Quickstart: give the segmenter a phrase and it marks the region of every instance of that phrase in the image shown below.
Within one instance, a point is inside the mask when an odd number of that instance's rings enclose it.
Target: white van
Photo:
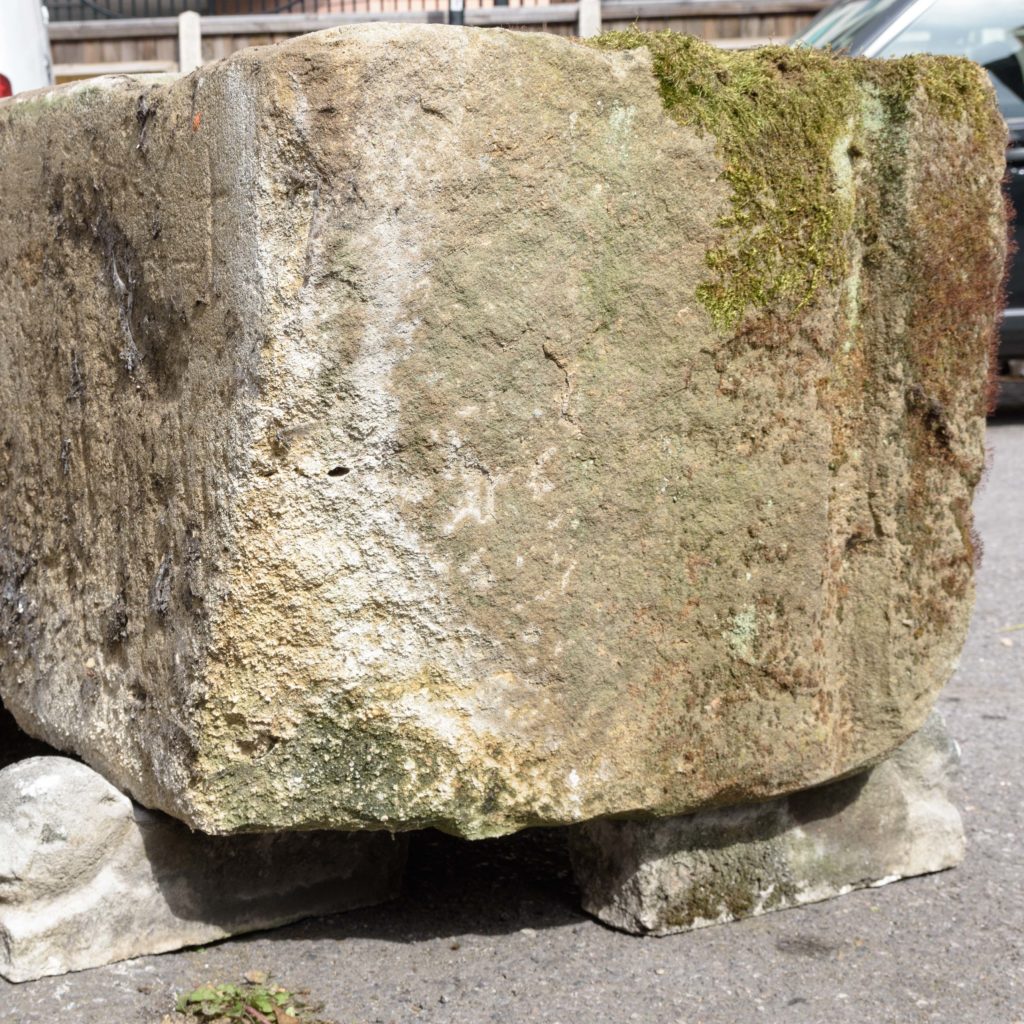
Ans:
[[[46,12],[40,0],[0,0],[0,98],[16,93],[52,85],[52,76]]]

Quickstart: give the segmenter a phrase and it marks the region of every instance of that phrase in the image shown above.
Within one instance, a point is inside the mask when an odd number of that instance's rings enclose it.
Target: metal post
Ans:
[[[183,74],[187,74],[203,65],[202,52],[201,19],[199,14],[195,12],[186,12],[179,15],[178,20],[178,57],[179,69]]]
[[[578,26],[577,33],[580,38],[587,38],[599,35],[602,29],[602,23],[601,0],[579,0],[578,13]]]
[[[448,23],[452,25],[464,25],[464,18],[465,14],[464,7],[464,0],[449,0],[448,11]]]

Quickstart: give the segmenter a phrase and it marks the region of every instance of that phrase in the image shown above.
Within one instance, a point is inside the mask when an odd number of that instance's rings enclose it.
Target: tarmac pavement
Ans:
[[[985,548],[974,619],[959,669],[938,703],[964,757],[964,815],[969,837],[968,860],[959,869],[764,917],[661,939],[641,939],[611,932],[578,911],[561,834],[553,831],[472,844],[429,833],[415,837],[406,894],[391,904],[186,951],[17,986],[0,981],[0,1023],[17,1024],[158,1024],[178,993],[209,981],[238,981],[245,971],[266,970],[274,981],[324,1002],[323,1017],[341,1024],[428,1022],[432,1024],[625,1024],[636,1021],[658,1024],[917,1024],[1024,1024],[1024,507],[1024,419],[1003,418],[990,425],[991,469],[976,502],[977,523]]]

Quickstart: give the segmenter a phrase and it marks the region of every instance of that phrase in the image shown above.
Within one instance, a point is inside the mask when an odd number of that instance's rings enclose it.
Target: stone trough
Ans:
[[[695,850],[701,830],[663,841],[675,818],[772,801],[871,769],[921,728],[956,660],[970,613],[975,549],[969,504],[981,473],[990,353],[1005,261],[1004,133],[985,74],[965,61],[925,57],[875,62],[780,48],[726,55],[685,36],[607,35],[591,46],[551,36],[428,26],[369,26],[333,30],[236,55],[181,78],[105,79],[0,102],[0,696],[25,731],[81,759],[136,803],[208,835],[437,828],[472,839],[539,825],[581,825],[577,862],[594,864],[596,844],[624,879],[623,838]],[[944,867],[959,855],[959,838],[938,858],[875,859],[862,877]],[[775,832],[793,825],[792,805],[762,817]],[[666,917],[636,915],[644,930],[669,930]]]

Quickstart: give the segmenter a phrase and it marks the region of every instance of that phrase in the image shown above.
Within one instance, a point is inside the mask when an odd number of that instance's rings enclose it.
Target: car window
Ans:
[[[819,14],[794,41],[808,46],[821,47],[829,46],[835,49],[842,49],[849,46],[859,31],[865,27],[870,21],[897,4],[901,0],[846,0],[846,2],[831,6]]]
[[[983,65],[992,79],[1003,114],[1009,118],[1024,118],[1024,4],[1019,0],[990,0],[980,3],[975,0],[935,0],[937,1],[880,50],[879,56],[899,56],[916,53],[926,53],[964,56]]]

